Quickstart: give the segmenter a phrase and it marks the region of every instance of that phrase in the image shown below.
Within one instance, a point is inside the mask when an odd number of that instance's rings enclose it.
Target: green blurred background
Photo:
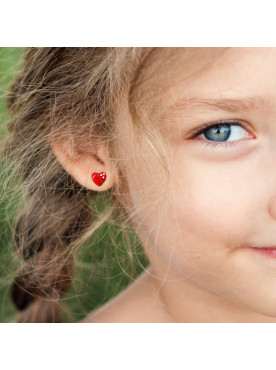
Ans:
[[[94,309],[99,307],[126,287],[148,264],[138,239],[130,229],[130,238],[132,245],[132,259],[124,242],[124,238],[119,226],[110,225],[107,221],[76,253],[76,264],[73,287],[62,300],[62,304],[65,310],[70,315],[63,315],[63,322],[78,322]],[[4,171],[4,163],[0,163],[0,289],[0,322],[13,322],[15,318],[15,309],[10,299],[9,288],[18,267],[15,252],[15,248],[12,242],[12,233],[13,223],[16,213],[16,201],[11,198],[12,189],[1,175]],[[22,62],[24,48],[0,48],[0,139],[5,135],[8,116],[5,104],[5,94],[13,78],[15,72],[19,69]],[[100,196],[98,200],[101,203]]]

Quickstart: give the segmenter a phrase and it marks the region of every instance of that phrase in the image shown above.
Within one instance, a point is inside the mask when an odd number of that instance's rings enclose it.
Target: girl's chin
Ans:
[[[260,297],[256,301],[256,296],[252,298],[252,302],[247,302],[244,306],[241,302],[241,305],[243,305],[245,309],[248,309],[252,312],[248,314],[248,320],[250,320],[250,322],[271,322],[276,322],[276,312],[275,299],[272,299],[272,296],[268,297],[266,296]],[[255,318],[259,321],[255,321],[254,317],[257,317]],[[251,321],[251,317],[252,317],[252,321]],[[262,303],[265,302],[265,304]],[[257,316],[260,315],[259,317]]]

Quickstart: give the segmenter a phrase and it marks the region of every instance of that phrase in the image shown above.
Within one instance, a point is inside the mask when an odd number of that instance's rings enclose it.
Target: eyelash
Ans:
[[[237,126],[242,127],[245,131],[249,132],[246,126],[241,122],[236,120],[232,120],[230,121],[219,121],[215,123],[213,123],[207,124],[195,130],[193,134],[192,135],[191,139],[195,139],[202,134],[208,129],[212,128],[217,127],[224,124],[228,124],[231,126]],[[237,148],[239,144],[235,143],[241,140],[227,141],[214,141],[206,139],[207,140],[200,140],[198,141],[202,141],[205,147],[211,148],[215,149],[219,147],[220,148],[222,147],[226,149],[230,149]]]

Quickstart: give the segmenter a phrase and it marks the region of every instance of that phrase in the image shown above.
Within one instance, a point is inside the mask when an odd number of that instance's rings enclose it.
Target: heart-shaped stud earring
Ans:
[[[92,175],[92,179],[95,184],[99,186],[100,186],[105,182],[106,178],[106,173],[104,172],[94,172]]]

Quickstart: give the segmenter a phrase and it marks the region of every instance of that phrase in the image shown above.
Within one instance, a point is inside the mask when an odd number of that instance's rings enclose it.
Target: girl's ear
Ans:
[[[97,191],[104,191],[112,187],[115,182],[115,173],[109,157],[107,148],[102,144],[97,146],[94,154],[76,151],[69,140],[63,140],[65,141],[51,143],[52,151],[62,166],[77,182],[86,188]],[[106,178],[102,185],[97,185],[92,179],[92,174],[96,172],[97,173],[103,172],[106,174]]]

